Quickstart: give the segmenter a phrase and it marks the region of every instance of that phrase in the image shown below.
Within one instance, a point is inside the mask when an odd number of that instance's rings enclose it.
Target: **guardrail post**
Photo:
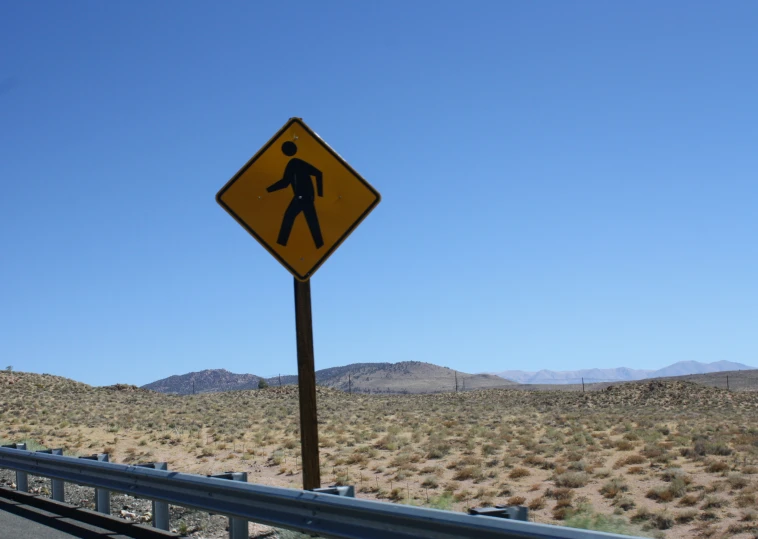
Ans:
[[[169,530],[169,504],[166,502],[152,500],[153,527],[167,531]],[[157,470],[167,471],[167,462],[153,462],[155,463],[139,464],[135,465],[139,467],[151,468]]]
[[[110,492],[107,490],[99,488],[95,488],[95,511],[106,514],[110,514]],[[89,460],[93,460],[103,462],[109,462],[108,454],[103,453],[87,456],[83,456],[78,458]]]
[[[322,493],[332,494],[345,497],[355,497],[355,489],[353,485],[347,486],[338,486],[325,487],[312,489],[313,492]]]
[[[28,475],[26,472],[16,471],[16,480],[17,490],[23,492],[28,492]],[[0,447],[22,450],[27,450],[27,443],[14,443],[12,444],[4,445]]]
[[[528,508],[524,506],[510,506],[496,505],[498,506],[483,508],[472,508],[467,512],[472,515],[479,515],[502,518],[523,521],[528,521]]]
[[[52,499],[59,502],[65,502],[65,492],[64,481],[57,479],[51,479],[51,485]],[[45,450],[38,450],[37,453],[42,453],[60,456],[64,455],[63,454],[63,449],[49,449]]]
[[[229,539],[249,539],[248,524],[248,520],[241,518],[237,518],[229,517]],[[247,472],[228,472],[223,474],[209,475],[208,477],[232,480],[246,482],[248,481]]]

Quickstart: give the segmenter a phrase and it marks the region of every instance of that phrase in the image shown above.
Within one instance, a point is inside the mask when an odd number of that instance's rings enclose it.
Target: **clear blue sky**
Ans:
[[[606,367],[658,368],[679,360],[758,362],[758,2],[419,2],[71,2],[6,2],[0,22],[0,366],[66,376],[92,384],[145,383],[173,374],[213,368],[267,375],[296,372],[292,276],[215,203],[215,192],[292,116],[300,116],[382,193],[383,201],[312,279],[316,368],[359,362],[422,360],[468,372]]]

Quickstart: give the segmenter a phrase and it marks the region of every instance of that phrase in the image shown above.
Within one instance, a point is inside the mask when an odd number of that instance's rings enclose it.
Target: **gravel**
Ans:
[[[171,531],[195,539],[218,539],[228,537],[228,518],[203,512],[170,505],[169,507]],[[132,522],[147,523],[152,522],[152,505],[151,501],[117,493],[111,493],[111,514]],[[65,502],[83,508],[95,510],[94,489],[73,484],[65,483]],[[249,536],[253,538],[292,539],[309,536],[274,528],[251,522],[249,526]],[[50,480],[29,475],[29,493],[50,497]],[[0,473],[0,485],[16,489],[16,479],[15,472],[2,469]]]

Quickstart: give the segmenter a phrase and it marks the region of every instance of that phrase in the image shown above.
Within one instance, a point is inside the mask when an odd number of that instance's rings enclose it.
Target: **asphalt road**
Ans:
[[[127,537],[102,528],[82,523],[8,499],[0,497],[0,539],[68,539],[72,538],[95,539],[128,539]]]

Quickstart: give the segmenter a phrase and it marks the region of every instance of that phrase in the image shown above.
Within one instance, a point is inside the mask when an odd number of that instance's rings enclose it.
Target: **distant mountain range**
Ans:
[[[678,362],[658,370],[645,370],[622,368],[559,371],[543,370],[536,372],[513,370],[487,374],[470,374],[424,362],[411,361],[395,363],[358,363],[315,371],[317,384],[345,391],[360,393],[427,393],[455,391],[456,387],[461,391],[476,389],[514,386],[518,384],[568,384],[602,382],[631,381],[644,379],[754,369],[747,365],[726,361],[720,361],[708,364],[691,361]],[[257,389],[262,377],[252,374],[236,374],[223,369],[210,369],[192,373],[171,376],[142,386],[142,388],[169,394],[185,394]],[[285,375],[280,377],[264,378],[269,386],[297,384],[298,377],[294,375]]]
[[[711,363],[702,363],[695,361],[681,361],[657,370],[649,370],[631,369],[626,367],[605,369],[588,369],[572,371],[562,371],[542,370],[535,372],[516,370],[511,370],[492,373],[509,380],[523,384],[572,384],[581,383],[583,378],[585,383],[600,382],[631,381],[652,378],[656,378],[741,370],[750,370],[756,368],[744,364],[727,361],[719,361]]]
[[[427,393],[455,391],[456,382],[460,391],[475,389],[513,386],[515,383],[493,374],[469,374],[423,362],[412,361],[395,363],[358,363],[340,367],[329,368],[316,371],[316,381],[318,385],[359,393]],[[235,374],[223,369],[212,369],[180,375],[175,375],[145,385],[141,388],[171,394],[205,393],[249,389],[257,389],[261,377],[251,374]],[[279,377],[266,378],[267,385],[272,386],[297,384],[298,377],[293,374]]]

